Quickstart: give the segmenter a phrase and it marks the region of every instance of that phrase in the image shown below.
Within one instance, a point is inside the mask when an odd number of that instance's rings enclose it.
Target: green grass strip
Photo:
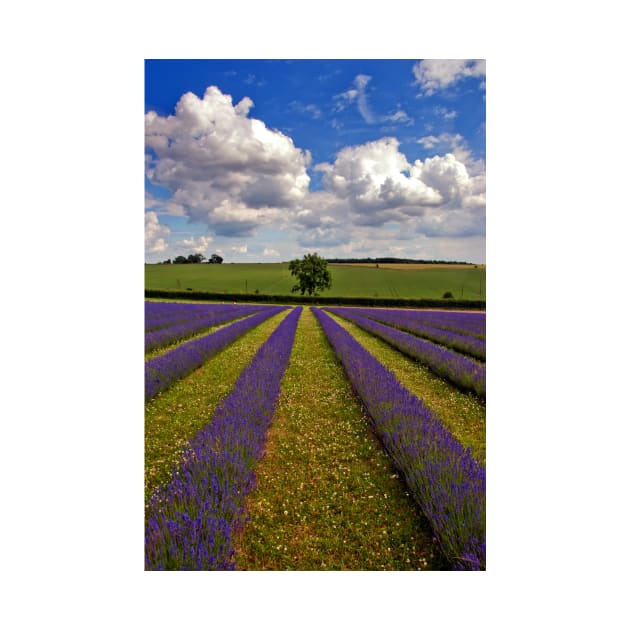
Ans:
[[[149,500],[152,490],[170,479],[173,465],[179,461],[182,447],[201,428],[212,420],[217,403],[231,391],[240,373],[251,361],[259,348],[289,312],[285,311],[264,322],[238,339],[187,377],[179,381],[145,405],[145,503]]]
[[[251,316],[251,314],[241,317],[239,317],[219,325],[212,326],[181,339],[168,343],[161,347],[146,351],[144,356],[146,361],[160,355],[164,355],[177,346],[185,342],[199,338],[215,332],[222,328],[226,327],[235,323],[240,320]]]
[[[305,308],[299,322],[293,352],[284,378],[276,415],[268,435],[266,453],[257,468],[257,487],[250,496],[248,514],[250,518],[236,547],[236,569],[248,570],[448,570],[449,566],[434,542],[429,525],[410,497],[404,484],[369,428],[368,421],[310,308]]]
[[[434,374],[426,367],[400,352],[384,341],[363,330],[356,325],[327,311],[332,318],[352,335],[367,350],[395,374],[400,383],[422,400],[425,405],[435,412],[455,438],[465,447],[470,447],[475,458],[485,466],[486,448],[486,406],[474,394],[462,392]]]

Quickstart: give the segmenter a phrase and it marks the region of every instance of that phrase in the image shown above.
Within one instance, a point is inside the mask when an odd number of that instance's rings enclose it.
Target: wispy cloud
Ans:
[[[259,87],[264,86],[267,82],[263,79],[261,79],[257,78],[254,74],[250,73],[249,73],[245,79],[242,81],[247,85],[255,85]]]
[[[351,104],[356,103],[358,110],[365,122],[369,124],[374,124],[377,120],[372,113],[367,101],[366,88],[372,77],[368,75],[360,74],[355,77],[353,83],[354,87],[334,97],[337,103],[335,109],[337,112],[342,111]]]
[[[409,117],[407,113],[399,109],[392,114],[384,116],[381,120],[384,122],[390,122],[404,124],[408,125],[413,123],[413,118]]]
[[[370,75],[358,74],[353,81],[353,87],[334,97],[336,103],[334,111],[339,113],[352,104],[356,104],[358,111],[365,122],[371,125],[379,123],[409,124],[413,124],[413,120],[406,112],[401,109],[399,104],[397,110],[387,115],[378,115],[373,112],[371,107],[368,103],[367,87],[372,78]],[[336,127],[339,123],[333,119],[332,127]]]
[[[338,75],[342,73],[341,69],[337,69],[333,71],[328,73],[322,74],[317,76],[317,80],[321,82],[327,81],[328,80],[333,77]]]
[[[314,119],[319,119],[322,115],[322,111],[317,105],[313,104],[305,104],[300,101],[292,101],[289,105],[293,110],[298,112],[309,116]]]
[[[458,112],[454,110],[449,110],[443,106],[438,106],[433,109],[435,114],[444,118],[444,120],[452,120],[458,116]]]

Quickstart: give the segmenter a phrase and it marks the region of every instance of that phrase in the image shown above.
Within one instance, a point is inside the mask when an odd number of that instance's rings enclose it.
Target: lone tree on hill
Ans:
[[[318,291],[331,288],[332,284],[332,278],[330,273],[327,268],[327,261],[315,254],[305,254],[302,260],[296,259],[289,262],[289,270],[291,275],[297,277],[298,283],[290,291],[295,292],[300,291],[301,295],[308,293],[309,296],[318,295]]]

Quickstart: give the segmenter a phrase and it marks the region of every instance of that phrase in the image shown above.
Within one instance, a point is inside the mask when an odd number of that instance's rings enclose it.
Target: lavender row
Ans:
[[[145,332],[160,327],[164,324],[172,323],[203,316],[225,309],[229,305],[225,304],[205,304],[173,302],[161,302],[145,301]]]
[[[204,315],[226,305],[224,304],[204,304],[184,302],[156,302],[149,300],[145,300],[144,305],[144,311],[145,329],[148,330],[151,322],[159,323],[160,321],[175,318],[195,317],[198,315]]]
[[[145,361],[145,399],[149,400],[159,392],[166,390],[174,382],[184,377],[239,337],[272,316],[286,309],[283,305],[270,308],[222,328],[215,332],[184,343],[161,355]]]
[[[160,348],[177,341],[185,339],[208,328],[214,327],[239,318],[247,316],[270,307],[246,305],[235,305],[226,307],[219,311],[204,316],[186,320],[177,324],[150,331],[145,333],[145,352]]]
[[[481,360],[485,361],[486,355],[485,341],[476,337],[459,333],[452,330],[440,328],[425,324],[413,317],[408,310],[357,308],[343,310],[384,323],[417,336],[423,337],[451,349],[462,352]],[[338,313],[343,309],[327,309]]]
[[[386,325],[350,312],[345,309],[326,308],[330,311],[354,323],[365,330],[384,340],[402,352],[424,364],[437,375],[447,380],[461,390],[473,392],[482,398],[486,396],[485,377],[485,366],[460,354]]]
[[[267,432],[275,410],[282,377],[288,364],[301,307],[297,307],[287,316],[259,350],[250,364],[240,375],[232,392],[218,408],[212,421],[196,434],[169,484],[155,492],[147,509],[145,536],[145,569],[150,570],[222,570],[234,568],[233,534],[239,531],[244,522],[246,497],[255,484],[254,465],[262,454]]]
[[[410,317],[419,322],[436,327],[480,338],[485,340],[486,332],[486,317],[485,312],[453,312],[417,310],[407,310]]]
[[[455,570],[485,570],[485,469],[473,458],[469,449],[464,449],[435,415],[420,400],[401,385],[394,375],[359,344],[349,333],[322,311],[312,308],[356,392],[364,404],[372,420],[372,424],[385,449],[403,476],[412,495],[431,524],[445,554]]]

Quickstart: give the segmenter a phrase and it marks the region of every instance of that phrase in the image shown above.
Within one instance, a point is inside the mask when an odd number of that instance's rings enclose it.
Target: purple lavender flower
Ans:
[[[424,364],[437,375],[446,379],[463,391],[472,391],[484,399],[486,394],[485,387],[485,366],[469,358],[430,342],[356,314],[352,309],[328,308],[325,309],[347,319],[367,331],[386,341],[399,350]]]
[[[444,552],[451,561],[454,569],[471,570],[485,570],[485,469],[473,458],[469,449],[464,449],[429,408],[399,383],[395,376],[368,352],[344,329],[321,310],[312,308],[356,393],[363,402],[371,418],[373,427],[396,466],[403,476],[412,495],[430,522]]]
[[[171,343],[185,339],[204,330],[244,317],[272,307],[266,306],[238,305],[230,305],[209,313],[182,320],[145,332],[145,352],[166,346]]]
[[[232,391],[219,406],[212,421],[197,433],[186,450],[179,465],[174,468],[172,481],[155,492],[147,509],[145,532],[145,569],[152,570],[229,570],[234,568],[233,534],[242,527],[245,516],[245,498],[255,485],[254,466],[262,454],[267,431],[274,413],[282,377],[288,364],[301,307],[290,312],[259,350],[250,364],[240,375]]]
[[[407,309],[408,316],[419,323],[428,324],[435,327],[453,331],[483,339],[486,337],[486,316],[485,312],[434,311],[429,310]]]
[[[402,309],[344,308],[346,309],[326,309],[334,313],[348,312],[375,320],[420,337],[422,337],[456,351],[464,353],[484,361],[486,356],[485,340],[470,334],[465,334],[449,329],[428,324],[416,316],[419,311],[413,311]]]
[[[240,320],[205,336],[183,343],[164,354],[145,361],[145,399],[149,400],[159,392],[166,390],[171,384],[187,375],[236,339],[267,319],[287,308],[283,306],[269,308],[245,319]]]
[[[145,301],[145,332],[154,330],[185,321],[218,313],[230,308],[232,304],[207,304],[191,303],[169,302]]]

